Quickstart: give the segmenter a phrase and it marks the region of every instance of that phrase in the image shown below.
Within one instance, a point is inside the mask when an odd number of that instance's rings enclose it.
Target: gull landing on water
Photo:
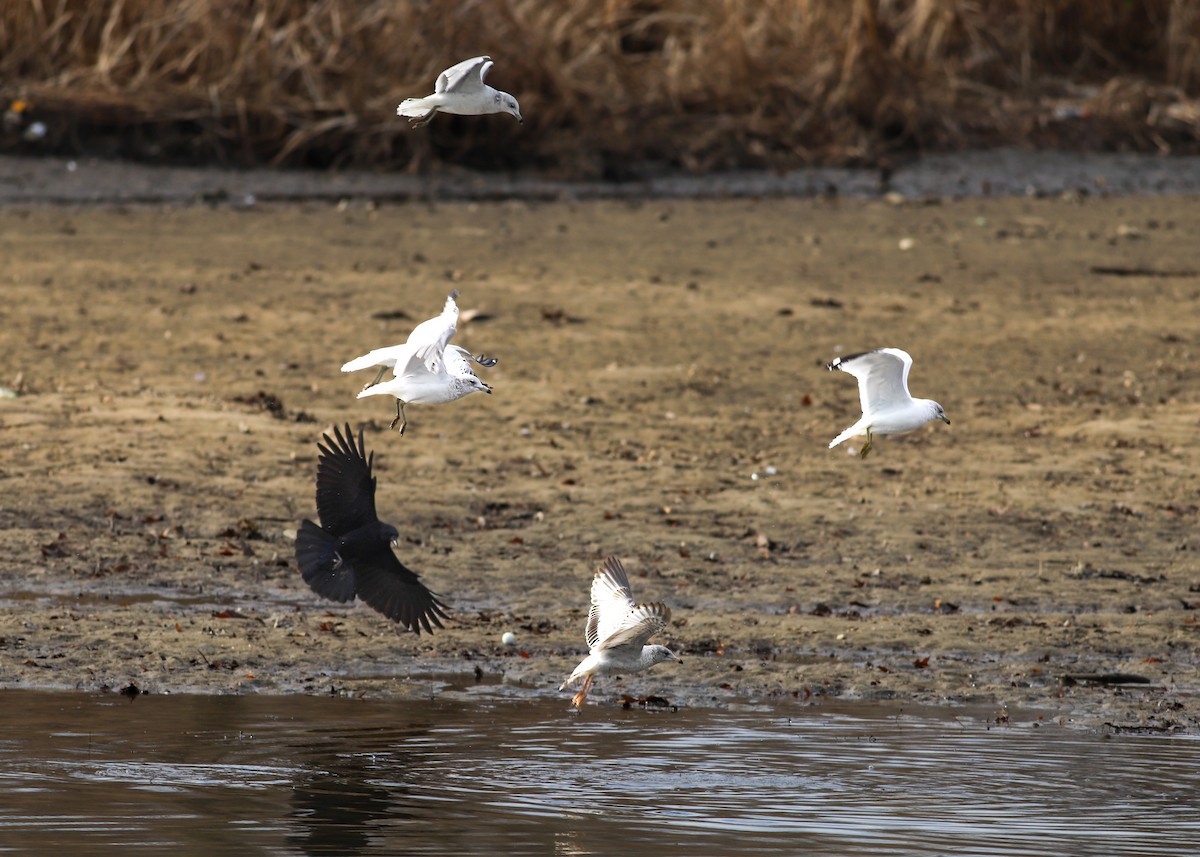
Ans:
[[[375,366],[380,367],[373,381],[364,386],[357,398],[375,395],[391,395],[397,399],[397,414],[391,425],[401,422],[400,435],[404,434],[407,423],[404,408],[406,404],[439,404],[453,401],[476,391],[492,392],[491,387],[480,380],[471,367],[471,362],[486,367],[496,366],[497,358],[474,356],[464,349],[448,343],[456,331],[459,310],[455,300],[459,293],[455,289],[448,296],[441,314],[420,324],[413,330],[404,344],[376,349],[343,365],[340,371],[351,372]],[[379,383],[388,368],[393,370],[393,378]]]
[[[908,389],[908,378],[912,363],[911,355],[901,349],[884,348],[836,359],[827,365],[827,369],[847,372],[857,378],[863,416],[854,424],[841,433],[829,444],[831,448],[854,436],[866,435],[866,442],[859,455],[864,458],[871,452],[873,434],[898,434],[911,431],[935,419],[951,424],[941,405],[929,399],[912,398]]]
[[[462,115],[479,115],[493,113],[510,113],[523,125],[523,119],[516,99],[510,94],[497,90],[482,82],[494,64],[488,56],[481,56],[463,61],[443,71],[437,78],[434,94],[421,98],[407,98],[397,108],[397,115],[408,118],[412,127],[422,127],[428,124],[438,112]]]
[[[665,629],[671,614],[670,608],[660,602],[637,604],[633,601],[627,575],[619,560],[609,556],[596,572],[591,587],[591,603],[585,634],[590,653],[560,686],[560,691],[582,677],[584,683],[571,701],[576,708],[581,707],[591,687],[595,675],[639,672],[659,663],[672,660],[682,664],[682,659],[662,645],[645,645],[649,638]]]

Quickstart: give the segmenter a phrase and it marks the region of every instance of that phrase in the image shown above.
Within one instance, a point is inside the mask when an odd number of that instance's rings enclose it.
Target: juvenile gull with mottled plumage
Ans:
[[[670,608],[660,602],[636,604],[633,600],[627,575],[619,560],[609,556],[596,572],[591,587],[591,603],[585,634],[590,653],[560,686],[561,691],[578,679],[583,677],[583,685],[571,701],[577,707],[581,707],[590,689],[595,675],[639,672],[659,663],[673,660],[682,664],[682,659],[662,645],[646,645],[649,638],[665,629],[671,614]]]

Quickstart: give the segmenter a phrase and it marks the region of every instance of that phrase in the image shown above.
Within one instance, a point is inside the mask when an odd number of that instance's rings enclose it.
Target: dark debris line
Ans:
[[[994,150],[929,156],[885,172],[874,168],[808,168],[779,173],[766,171],[721,173],[702,176],[664,174],[626,182],[577,182],[544,180],[533,174],[489,174],[458,171],[431,176],[357,171],[328,172],[272,169],[224,170],[215,168],[154,166],[118,161],[0,156],[0,204],[29,203],[82,205],[187,203],[246,207],[265,202],[368,200],[382,203],[429,200],[559,200],[659,198],[702,199],[769,197],[826,197],[926,199],[970,197],[1161,194],[1200,194],[1200,156],[1169,158],[1135,154],[1073,153]]]

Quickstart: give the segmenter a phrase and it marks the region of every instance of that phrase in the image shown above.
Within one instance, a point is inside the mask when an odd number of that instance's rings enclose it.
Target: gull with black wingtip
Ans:
[[[899,434],[911,431],[935,419],[951,424],[940,404],[932,400],[911,397],[908,387],[908,378],[913,359],[907,352],[896,348],[884,348],[835,359],[826,366],[829,371],[841,370],[855,377],[858,382],[862,417],[828,444],[832,448],[852,437],[865,435],[866,441],[860,452],[860,457],[865,458],[871,452],[873,436],[877,434]]]
[[[379,395],[391,395],[397,399],[396,417],[391,423],[392,428],[400,421],[399,433],[403,436],[407,425],[404,409],[407,404],[439,404],[454,401],[476,391],[492,394],[492,388],[477,377],[471,365],[475,363],[488,368],[497,365],[497,358],[473,355],[465,349],[448,343],[456,331],[459,310],[456,300],[460,292],[453,290],[447,297],[442,314],[417,325],[403,344],[376,349],[344,364],[340,371],[351,372],[371,367],[380,367],[373,381],[364,386],[357,398]],[[391,379],[380,382],[389,367],[394,372]]]

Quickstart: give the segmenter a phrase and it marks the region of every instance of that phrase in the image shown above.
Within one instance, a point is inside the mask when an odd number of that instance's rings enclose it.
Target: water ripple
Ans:
[[[255,851],[336,854],[366,853],[657,854],[686,845],[692,854],[959,855],[1159,855],[1192,853],[1200,835],[1200,742],[1193,738],[1101,736],[1054,726],[991,729],[986,718],[921,716],[865,706],[852,714],[797,707],[790,716],[757,712],[643,712],[595,707],[573,716],[557,704],[522,702],[484,706],[451,702],[360,702],[302,698],[148,698],[131,705],[68,694],[25,694],[19,704],[0,707],[0,833],[28,849],[87,850],[107,846],[180,855]]]

